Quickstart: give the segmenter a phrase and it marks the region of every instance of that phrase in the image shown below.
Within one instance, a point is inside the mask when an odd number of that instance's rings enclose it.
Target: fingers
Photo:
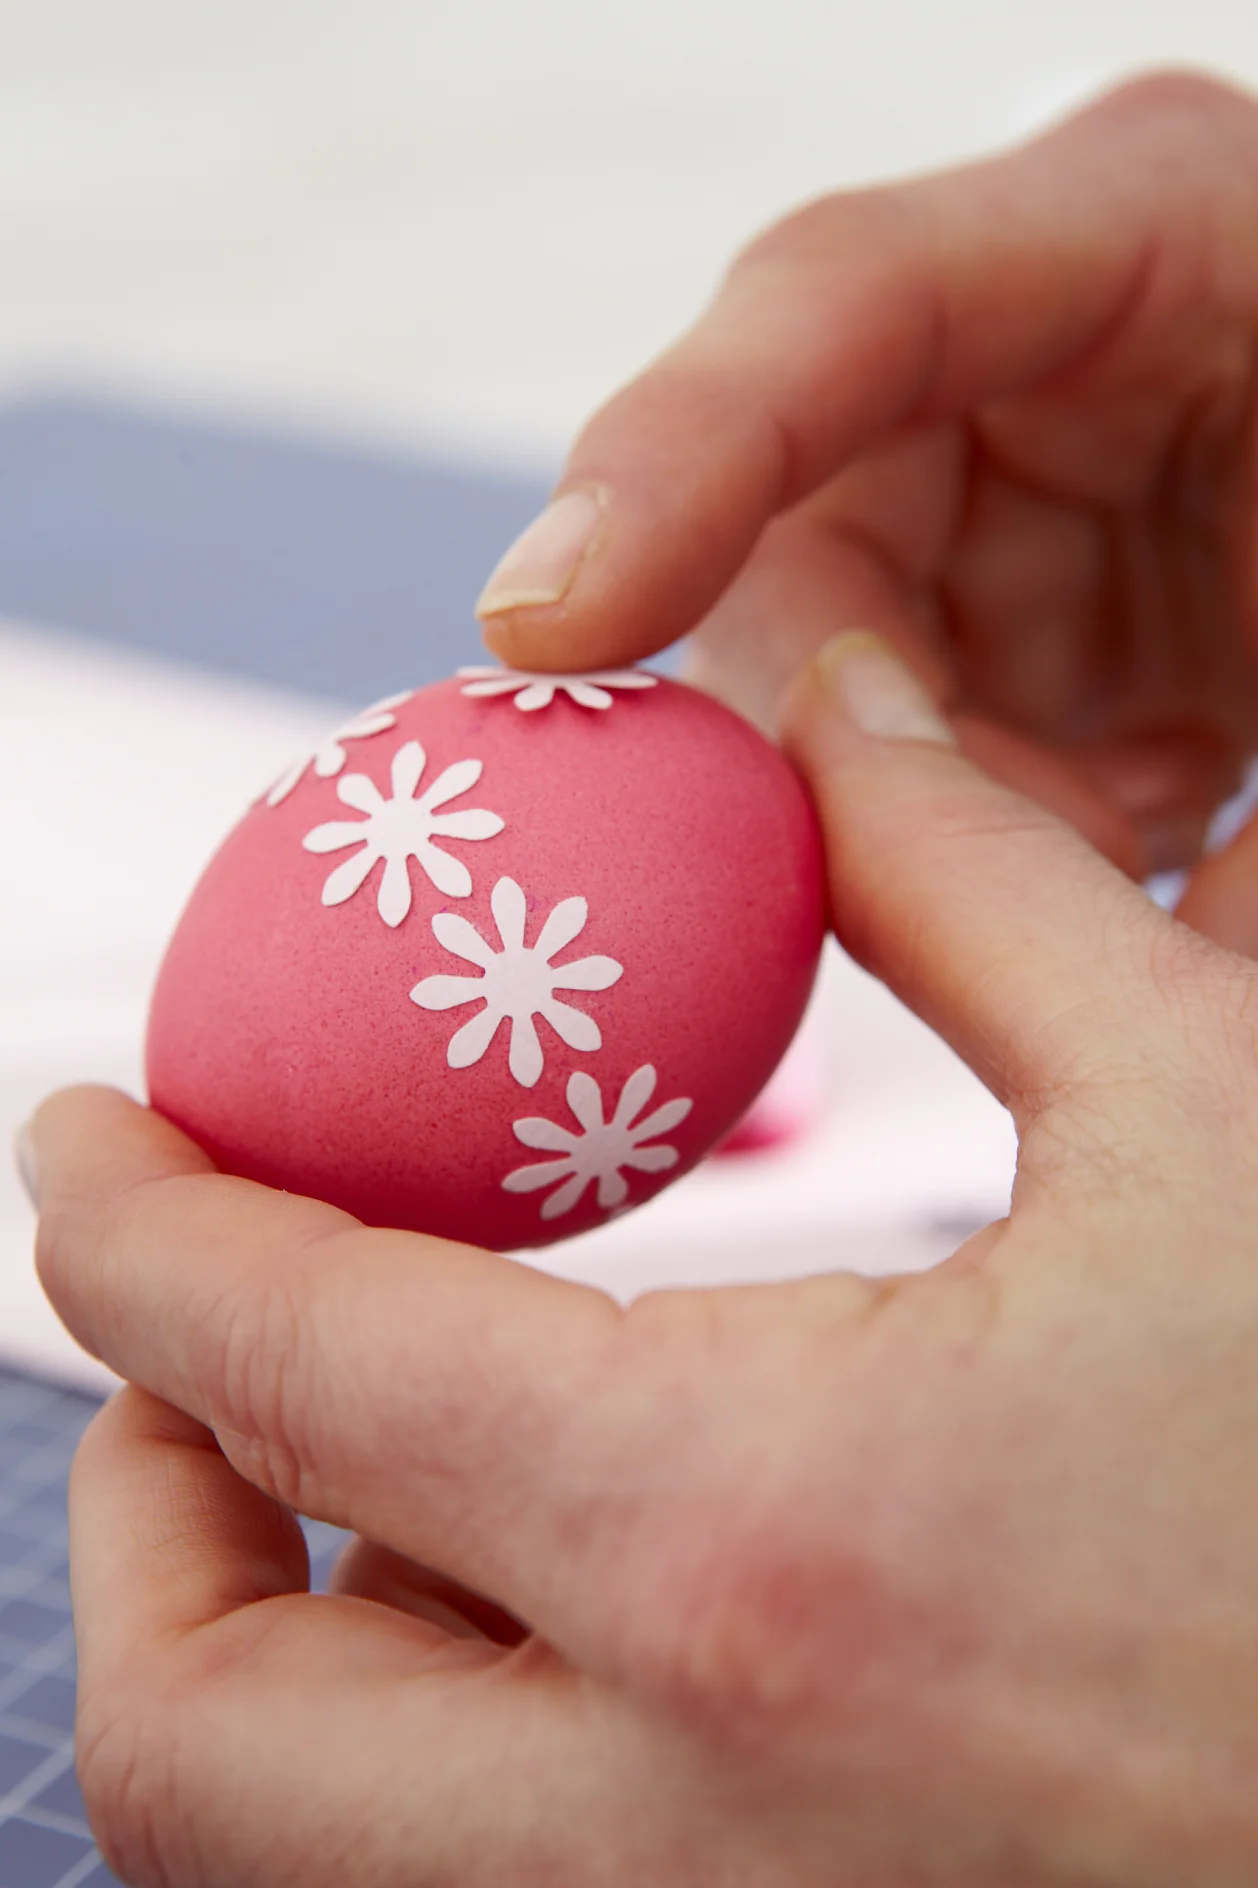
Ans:
[[[617,1443],[600,1426],[601,1391],[614,1381],[620,1314],[602,1295],[481,1252],[407,1235],[367,1231],[335,1209],[207,1172],[202,1157],[166,1123],[112,1091],[85,1089],[54,1097],[32,1121],[41,1212],[38,1260],[48,1295],[75,1335],[117,1371],[212,1428],[237,1469],[286,1505],[349,1528],[496,1598],[550,1635],[579,1628],[606,1603],[587,1557],[605,1549],[594,1525],[599,1508],[628,1501],[634,1465],[617,1460]]]
[[[1055,752],[981,717],[959,713],[951,721],[963,753],[994,780],[1036,802],[1039,806],[1070,824],[1086,841],[1128,877],[1141,881],[1150,871],[1145,843],[1134,821],[1093,787],[1079,769]]]
[[[816,795],[827,848],[835,926],[842,942],[946,1037],[1017,1114],[1033,1114],[1045,1097],[1105,1070],[1107,1078],[1165,1047],[1158,1033],[1158,968],[1183,949],[1172,922],[1065,826],[978,771],[959,751],[950,730],[883,643],[865,635],[836,638],[804,674],[788,702],[783,736]]]
[[[452,1581],[434,1569],[423,1566],[373,1542],[355,1539],[345,1548],[334,1570],[330,1588],[334,1593],[371,1600],[435,1624],[452,1637],[483,1639],[502,1646],[519,1646],[528,1636],[528,1629],[489,1600]]]
[[[139,1389],[127,1387],[92,1420],[77,1453],[70,1488],[75,1621],[80,1675],[89,1688],[135,1666],[137,1675],[158,1673],[173,1646],[195,1629],[229,1612],[308,1587],[309,1565],[302,1531],[290,1512],[234,1474],[205,1427]]]
[[[1247,957],[1258,957],[1258,815],[1252,815],[1228,843],[1216,853],[1202,860],[1193,872],[1176,911],[1182,921],[1225,948]]]
[[[1209,255],[1221,320],[1258,302],[1258,274],[1247,239],[1258,150],[1252,103],[1209,81],[1179,78],[1132,86],[1042,139],[995,161],[921,181],[822,201],[779,226],[744,254],[698,327],[592,419],[573,450],[555,505],[507,557],[478,604],[491,646],[506,662],[525,667],[594,667],[645,656],[697,624],[739,570],[769,519],[798,501],[869,445],[910,426],[957,416],[1039,384],[1087,374],[1138,323],[1156,330],[1156,307],[1174,324]]]
[[[545,1650],[511,1655],[481,1639],[455,1641],[431,1622],[360,1601],[304,1594],[304,1556],[294,1523],[233,1472],[202,1428],[139,1391],[126,1390],[95,1420],[82,1445],[71,1490],[71,1542],[80,1668],[79,1768],[93,1829],[112,1867],[137,1888],[195,1882],[214,1888],[299,1880],[308,1888],[411,1888],[416,1881],[551,1880],[546,1854],[584,1881],[598,1843],[630,1840],[635,1787],[648,1788],[635,1742],[588,1684],[582,1690]]]

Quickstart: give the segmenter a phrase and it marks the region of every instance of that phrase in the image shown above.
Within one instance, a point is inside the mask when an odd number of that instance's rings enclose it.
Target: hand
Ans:
[[[43,1280],[74,1334],[133,1383],[89,1428],[72,1479],[72,1562],[81,1677],[79,1746],[83,1787],[105,1854],[137,1888],[418,1888],[620,1888],[1239,1888],[1258,1879],[1258,1266],[1258,972],[1163,915],[1065,826],[978,772],[880,644],[843,637],[796,683],[786,726],[821,807],[842,941],[949,1038],[1015,1111],[1022,1152],[1013,1209],[933,1274],[874,1283],[843,1275],[756,1288],[653,1294],[623,1313],[601,1295],[485,1253],[361,1226],[337,1210],[221,1176],[169,1125],[110,1091],[76,1090],[47,1103],[33,1125]],[[332,1598],[311,1598],[293,1507],[357,1531]]]
[[[746,250],[698,326],[592,420],[570,455],[552,527],[513,552],[480,603],[490,645],[507,662],[526,667],[597,667],[643,657],[697,626],[694,676],[769,726],[788,676],[837,629],[874,628],[905,652],[982,765],[1069,817],[1132,873],[1182,864],[1196,856],[1210,813],[1235,787],[1258,730],[1258,504],[1255,496],[1258,324],[1258,102],[1203,78],[1161,77],[1130,85],[1036,142],[955,173],[822,200],[780,224]]]

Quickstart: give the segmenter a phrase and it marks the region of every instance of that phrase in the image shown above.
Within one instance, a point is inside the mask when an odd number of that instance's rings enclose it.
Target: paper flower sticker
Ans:
[[[319,778],[331,778],[340,773],[348,759],[344,742],[363,739],[388,730],[397,725],[394,710],[409,700],[414,691],[403,691],[382,700],[343,723],[317,747],[313,755],[304,756],[281,777],[265,796],[267,806],[276,807],[291,793],[310,766]]]
[[[565,898],[550,912],[533,947],[525,944],[527,905],[523,889],[505,876],[493,887],[491,907],[502,948],[497,952],[467,920],[454,913],[436,913],[431,921],[434,934],[449,952],[481,968],[480,977],[437,975],[424,979],[409,994],[423,1010],[442,1011],[481,1001],[485,1006],[451,1038],[447,1050],[447,1066],[463,1070],[481,1060],[503,1020],[511,1020],[508,1068],[520,1086],[534,1087],[544,1069],[544,1052],[533,1017],[541,1016],[568,1047],[585,1053],[599,1050],[603,1039],[595,1019],[556,998],[555,990],[600,992],[612,986],[623,975],[623,966],[608,956],[591,956],[558,966],[550,961],[584,930],[589,911],[584,897]]]
[[[650,1100],[658,1082],[655,1068],[644,1064],[625,1081],[611,1121],[605,1121],[601,1090],[592,1076],[580,1070],[572,1074],[565,1090],[568,1104],[582,1131],[578,1133],[540,1116],[521,1119],[512,1124],[516,1138],[526,1146],[554,1154],[559,1157],[513,1170],[501,1183],[506,1192],[527,1193],[555,1186],[541,1207],[541,1218],[550,1221],[572,1211],[592,1183],[597,1182],[598,1205],[608,1212],[624,1204],[629,1191],[623,1168],[657,1174],[678,1165],[678,1149],[668,1144],[648,1145],[681,1124],[693,1109],[691,1098],[672,1099],[635,1125],[635,1119]]]
[[[365,774],[343,775],[336,786],[339,799],[365,815],[361,821],[334,821],[318,825],[302,839],[305,850],[322,854],[355,846],[360,850],[333,870],[323,885],[322,904],[337,906],[355,894],[381,859],[386,864],[377,895],[377,909],[387,925],[397,927],[409,913],[413,899],[408,860],[414,858],[435,887],[447,897],[467,897],[473,889],[468,866],[432,842],[435,837],[481,842],[504,831],[504,819],[485,808],[442,813],[437,810],[471,789],[480,778],[484,764],[475,758],[449,765],[420,798],[415,798],[427,761],[425,750],[416,740],[399,747],[391,764],[392,797],[386,798]]]
[[[459,668],[458,676],[466,679],[461,694],[475,698],[513,695],[516,708],[524,712],[534,712],[550,705],[557,693],[565,693],[575,704],[595,710],[607,710],[614,704],[612,690],[644,690],[657,686],[656,676],[637,669],[570,674],[534,672],[486,666]]]

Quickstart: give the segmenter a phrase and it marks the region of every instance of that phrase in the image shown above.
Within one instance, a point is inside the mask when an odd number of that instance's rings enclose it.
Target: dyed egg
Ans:
[[[754,728],[702,693],[640,671],[544,677],[484,668],[382,703],[348,722],[250,809],[206,869],[171,941],[152,999],[147,1055],[151,1101],[229,1172],[340,1205],[365,1221],[511,1250],[575,1234],[643,1201],[694,1166],[746,1111],[790,1043],[812,987],[825,925],[821,847],[813,811],[789,764]]]

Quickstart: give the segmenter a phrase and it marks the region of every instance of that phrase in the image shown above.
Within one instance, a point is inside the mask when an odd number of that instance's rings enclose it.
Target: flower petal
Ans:
[[[438,847],[423,840],[414,851],[421,867],[435,887],[446,897],[468,897],[473,888],[470,872],[464,864]]]
[[[667,1103],[630,1129],[631,1136],[635,1143],[641,1143],[668,1132],[685,1120],[692,1110],[693,1102],[688,1098],[678,1098]]]
[[[484,979],[444,975],[434,975],[423,980],[410,991],[410,999],[427,1011],[442,1011],[461,1006],[484,997]]]
[[[383,797],[372,781],[365,775],[356,773],[343,775],[337,783],[337,795],[342,802],[369,816],[375,815],[385,803]]]
[[[412,888],[406,854],[394,854],[387,857],[377,897],[378,913],[390,927],[395,928],[402,923],[410,911],[412,902]]]
[[[513,1122],[513,1131],[517,1139],[527,1146],[543,1150],[571,1154],[581,1138],[560,1125],[542,1117],[528,1117]]]
[[[616,1126],[624,1128],[630,1124],[650,1099],[655,1090],[657,1079],[656,1071],[653,1065],[646,1064],[634,1071],[626,1081],[620,1095],[613,1118]]]
[[[345,764],[347,758],[345,750],[336,736],[332,736],[317,749],[313,761],[314,771],[319,778],[329,778],[337,775]]]
[[[355,718],[353,725],[357,728],[369,719],[373,720],[380,716],[384,711],[393,710],[409,700],[416,691],[412,689],[402,691],[386,696],[371,704]]]
[[[623,966],[615,960],[604,956],[590,956],[565,965],[551,966],[553,988],[589,991],[601,991],[614,985],[623,974]]]
[[[412,740],[400,747],[394,755],[391,765],[391,779],[394,799],[412,799],[424,771],[427,759],[424,749],[418,741]]]
[[[336,906],[346,901],[356,893],[365,881],[379,856],[373,846],[365,845],[361,851],[335,868],[324,883],[320,900],[324,906]]]
[[[512,692],[519,686],[519,680],[515,675],[498,671],[479,672],[479,678],[471,681],[461,689],[460,693],[469,698],[492,698]],[[474,671],[460,671],[460,673],[478,674]]]
[[[483,771],[483,761],[468,758],[445,768],[421,797],[420,803],[425,809],[432,811],[469,790],[480,778]]]
[[[634,690],[642,690],[654,688],[658,682],[658,676],[645,671],[630,669],[594,672],[587,673],[582,679],[590,683],[607,687]]]
[[[393,714],[387,713],[365,714],[352,721],[339,730],[336,738],[338,744],[345,741],[363,739],[384,731],[396,725],[396,718]]]
[[[636,1148],[624,1156],[624,1165],[645,1172],[658,1172],[667,1170],[677,1165],[680,1157],[676,1149],[668,1145],[658,1145],[649,1147]]]
[[[570,897],[557,904],[546,919],[533,951],[546,962],[575,939],[585,927],[588,917],[588,903],[583,897]]]
[[[535,1163],[515,1170],[507,1175],[501,1183],[503,1189],[515,1193],[524,1193],[536,1191],[571,1174],[571,1160],[563,1160]]]
[[[439,942],[451,953],[486,969],[495,961],[496,953],[469,921],[456,913],[436,913],[432,919],[432,929]]]
[[[273,807],[279,805],[292,791],[299,782],[309,763],[309,756],[304,755],[299,761],[294,763],[279,779],[265,796],[267,805]]]
[[[574,677],[563,681],[562,685],[569,696],[575,702],[590,709],[603,710],[610,708],[613,704],[613,696],[584,678]]]
[[[534,680],[516,695],[515,706],[523,712],[532,712],[545,708],[553,701],[556,690],[556,683],[551,681]]]
[[[628,1195],[628,1183],[618,1169],[613,1168],[602,1172],[599,1177],[597,1198],[599,1206],[605,1210],[610,1210],[624,1203]]]
[[[576,1071],[570,1076],[566,1090],[566,1100],[574,1116],[588,1134],[604,1127],[604,1115],[600,1088],[596,1080],[585,1071]]]
[[[302,843],[303,849],[318,854],[339,850],[351,845],[364,844],[374,853],[375,849],[369,842],[367,825],[362,822],[335,821],[322,824],[304,836]]]
[[[487,1007],[453,1035],[447,1049],[447,1065],[452,1068],[467,1068],[480,1061],[488,1048],[502,1018],[497,1010]]]
[[[495,836],[504,830],[505,822],[500,816],[486,809],[470,809],[447,814],[433,814],[429,821],[430,832],[440,836],[471,840],[485,840]]]
[[[561,1216],[573,1208],[577,1203],[586,1189],[592,1176],[588,1174],[577,1173],[544,1202],[541,1209],[541,1217],[548,1221]]]
[[[517,1015],[512,1018],[509,1058],[509,1068],[512,1076],[521,1086],[534,1087],[544,1070],[544,1056],[535,1025],[530,1015]]]
[[[527,909],[525,895],[519,885],[509,877],[502,877],[496,882],[491,894],[491,909],[504,949],[519,949],[523,947]]]
[[[594,1052],[601,1048],[602,1042],[601,1032],[596,1022],[586,1014],[552,999],[541,1006],[539,1012],[568,1047],[585,1052]]]

